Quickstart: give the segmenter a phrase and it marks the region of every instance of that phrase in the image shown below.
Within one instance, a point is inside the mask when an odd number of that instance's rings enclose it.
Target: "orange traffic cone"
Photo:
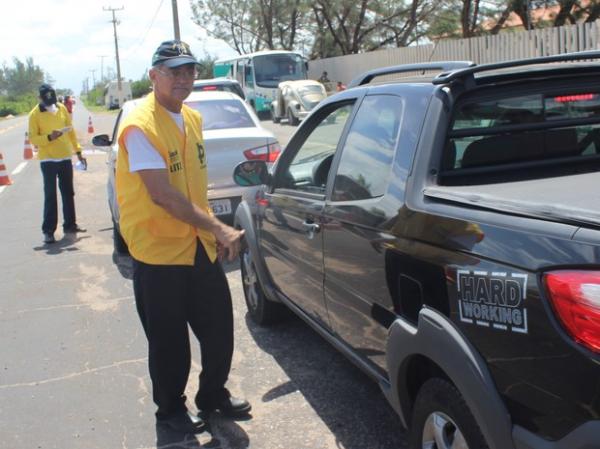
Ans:
[[[94,132],[94,128],[92,122],[91,116],[89,116],[88,125],[88,132],[89,134],[93,134]]]
[[[24,154],[23,156],[25,160],[28,160],[33,158],[33,150],[32,146],[28,137],[28,133],[26,131],[25,136],[24,150]]]
[[[12,183],[6,171],[6,168],[4,164],[2,153],[0,153],[0,186],[11,185]]]

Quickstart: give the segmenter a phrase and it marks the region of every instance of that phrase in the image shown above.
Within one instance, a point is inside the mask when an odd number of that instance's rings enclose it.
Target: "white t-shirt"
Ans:
[[[128,150],[129,168],[131,172],[149,169],[165,169],[167,168],[164,160],[156,148],[151,143],[139,128],[133,127],[125,134],[125,143]],[[182,133],[184,132],[184,123],[182,114],[178,113],[174,113],[167,111],[173,119]]]

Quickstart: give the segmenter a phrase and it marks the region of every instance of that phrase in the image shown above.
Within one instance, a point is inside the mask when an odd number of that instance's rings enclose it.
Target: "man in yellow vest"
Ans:
[[[225,275],[218,259],[225,258],[231,261],[237,257],[243,232],[226,225],[213,216],[207,197],[207,167],[200,114],[182,103],[192,91],[197,62],[186,43],[179,41],[162,42],[154,54],[149,74],[154,90],[122,123],[118,136],[119,148],[116,173],[116,187],[120,216],[120,229],[133,259],[133,283],[137,309],[149,343],[149,368],[153,389],[153,399],[158,407],[156,414],[157,422],[177,431],[192,433],[201,432],[205,426],[202,417],[215,410],[232,417],[246,416],[251,408],[247,401],[232,397],[225,386],[230,369],[233,350],[233,320],[231,296]],[[202,366],[195,402],[199,412],[197,416],[188,412],[184,393],[191,362],[188,323],[200,343]]]
[[[86,231],[77,225],[75,211],[73,177],[72,156],[74,152],[82,163],[86,160],[81,155],[81,148],[72,125],[71,116],[63,104],[58,102],[55,90],[49,84],[42,84],[39,89],[39,95],[40,103],[29,113],[29,126],[28,130],[30,141],[39,148],[38,156],[44,181],[44,208],[42,228],[44,244],[55,243],[54,233],[56,230],[58,218],[57,207],[57,194],[56,190],[57,178],[61,194],[63,209],[63,229],[65,233],[73,233]]]

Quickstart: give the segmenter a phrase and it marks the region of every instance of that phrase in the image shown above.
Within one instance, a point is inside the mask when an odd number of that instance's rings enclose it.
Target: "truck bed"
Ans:
[[[479,185],[457,186],[435,186],[427,187],[424,191],[425,197],[461,203],[502,212],[545,219],[555,221],[600,227],[600,172],[521,181]]]

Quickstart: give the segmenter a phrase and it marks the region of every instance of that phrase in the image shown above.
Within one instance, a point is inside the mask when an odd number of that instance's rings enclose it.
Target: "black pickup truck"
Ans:
[[[261,185],[257,194],[237,208],[235,225],[246,230],[247,247],[240,257],[248,314],[261,325],[275,322],[283,316],[282,307],[290,308],[377,382],[409,433],[411,449],[600,449],[600,137],[600,56],[598,51],[482,65],[457,61],[397,66],[371,71],[353,81],[349,89],[322,102],[299,127],[270,173],[260,161],[254,164],[254,181],[238,166],[233,174],[240,184]],[[411,76],[401,81],[389,79],[400,74]]]

